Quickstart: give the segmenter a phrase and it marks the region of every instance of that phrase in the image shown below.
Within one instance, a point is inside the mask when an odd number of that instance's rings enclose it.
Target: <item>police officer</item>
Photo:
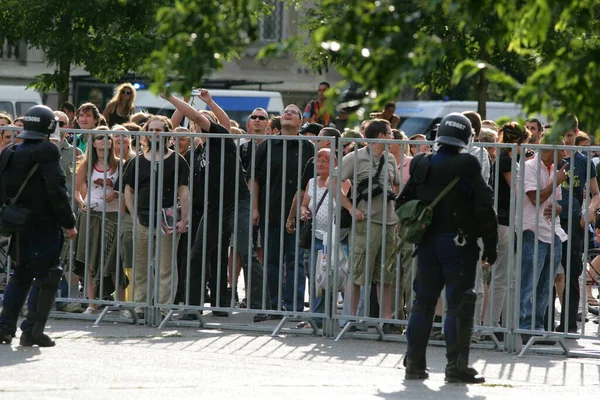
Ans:
[[[481,383],[486,381],[472,368],[468,367],[468,358],[473,327],[476,296],[474,289],[476,266],[480,253],[477,243],[478,237],[482,237],[484,246],[482,262],[492,265],[496,259],[497,231],[497,219],[493,204],[493,192],[482,178],[481,167],[477,158],[467,153],[460,153],[467,146],[472,133],[471,123],[464,115],[453,113],[446,116],[440,123],[436,139],[437,151],[433,154],[420,154],[413,159],[410,166],[410,179],[397,200],[397,208],[409,200],[418,199],[430,204],[456,176],[461,178],[450,191],[434,208],[432,222],[426,235],[417,248],[418,268],[414,284],[415,297],[410,316],[407,333],[408,348],[405,359],[406,379],[426,379],[428,375],[426,367],[426,348],[432,326],[436,303],[445,285],[448,309],[444,327],[448,361],[445,373],[447,382]]]
[[[2,312],[0,316],[0,343],[10,343],[15,336],[17,319],[29,292],[27,316],[21,325],[22,334],[20,340],[21,346],[30,346],[51,347],[56,343],[43,333],[63,272],[60,260],[60,253],[63,242],[63,232],[61,228],[65,228],[67,237],[72,240],[76,235],[75,218],[70,206],[69,196],[67,192],[65,174],[60,165],[60,152],[57,146],[48,140],[50,135],[56,132],[58,119],[49,107],[38,105],[29,109],[24,117],[24,130],[17,137],[24,140],[22,144],[8,146],[0,155],[1,193],[5,193],[2,203],[14,197],[34,165],[39,164],[18,201],[19,206],[33,211],[29,232],[12,235],[8,252],[12,258],[14,268],[5,290]]]

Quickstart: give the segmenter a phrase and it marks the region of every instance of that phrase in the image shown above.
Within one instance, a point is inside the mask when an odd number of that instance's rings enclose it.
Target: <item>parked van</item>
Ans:
[[[237,121],[243,129],[246,125],[246,119],[255,108],[264,108],[269,114],[280,115],[284,108],[281,93],[272,91],[232,90],[212,89],[208,89],[213,99],[228,115],[233,120]],[[145,110],[153,114],[171,117],[175,109],[172,104],[159,96],[157,96],[146,90],[138,90],[136,96],[135,104],[137,112]],[[204,102],[198,97],[199,91],[193,91],[190,104],[199,110],[209,109]]]
[[[42,100],[40,94],[36,91],[32,89],[26,89],[26,86],[8,85],[0,85],[0,111],[7,112],[14,117],[20,116],[24,115],[27,110],[35,105],[42,104]]]
[[[395,114],[401,118],[401,122],[400,127],[409,137],[415,134],[424,134],[429,138],[432,129],[448,114],[454,112],[462,112],[472,110],[477,110],[477,101],[402,101],[396,103],[396,109]],[[528,118],[523,114],[521,105],[515,103],[495,102],[486,102],[486,119],[495,120],[506,117],[516,120],[519,118]],[[547,122],[545,118],[536,116],[543,123]]]

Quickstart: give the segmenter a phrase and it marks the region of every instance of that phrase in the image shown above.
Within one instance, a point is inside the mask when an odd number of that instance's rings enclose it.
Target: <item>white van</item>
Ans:
[[[395,114],[401,118],[400,130],[401,128],[409,137],[416,134],[425,134],[429,139],[431,130],[448,114],[454,112],[477,111],[477,101],[402,101],[396,103],[396,109]],[[519,118],[528,118],[523,114],[521,105],[515,103],[495,102],[486,102],[486,119],[495,120],[504,117],[508,117],[515,120]],[[536,116],[543,124],[547,121],[544,117]]]
[[[269,114],[280,115],[284,108],[281,93],[272,91],[232,90],[208,89],[213,99],[228,115],[233,120],[237,121],[243,129],[246,125],[246,119],[255,108],[264,108]],[[153,114],[171,117],[175,109],[173,105],[159,96],[157,96],[146,90],[138,90],[136,94],[135,106],[137,111],[147,111]],[[209,109],[206,105],[198,96],[198,91],[193,91],[190,102],[196,109],[200,110]]]
[[[27,110],[33,106],[43,103],[40,94],[36,91],[32,89],[26,89],[26,86],[8,85],[0,85],[0,111],[7,112],[15,118],[24,115]]]

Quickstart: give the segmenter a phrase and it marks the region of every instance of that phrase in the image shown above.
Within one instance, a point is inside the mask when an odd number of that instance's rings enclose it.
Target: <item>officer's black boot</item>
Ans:
[[[29,288],[29,284],[25,282],[21,282],[15,275],[12,275],[9,280],[5,289],[2,312],[0,316],[0,344],[10,344],[15,336],[16,330],[16,324],[21,310],[25,302]]]
[[[485,383],[485,378],[479,375],[476,370],[468,366],[471,339],[473,330],[476,295],[472,289],[463,294],[461,303],[458,308],[456,320],[456,343],[452,344],[447,344],[447,356],[448,362],[445,372],[445,381],[451,383]]]
[[[408,344],[407,349],[407,354],[403,362],[406,369],[405,375],[405,379],[412,380],[423,380],[429,377],[426,364],[426,349],[430,333],[433,323],[434,309],[435,305],[426,305],[415,302],[411,311],[407,333]]]
[[[43,333],[47,321],[58,289],[63,270],[59,267],[50,268],[49,274],[45,280],[34,279],[34,284],[39,290],[35,310],[28,310],[27,319],[34,322],[30,329],[22,325],[23,331],[20,340],[20,346],[30,347],[34,345],[41,347],[52,347],[56,343]]]

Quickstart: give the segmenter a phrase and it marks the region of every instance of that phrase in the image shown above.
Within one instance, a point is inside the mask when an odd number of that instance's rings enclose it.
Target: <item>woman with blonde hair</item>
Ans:
[[[116,236],[119,210],[124,211],[124,201],[119,199],[119,194],[115,185],[121,171],[121,163],[115,155],[113,138],[104,128],[100,128],[98,133],[91,136],[85,159],[79,166],[76,175],[76,184],[74,196],[81,213],[78,223],[79,235],[76,245],[75,258],[76,264],[88,269],[86,285],[87,296],[91,301],[96,298],[97,288],[101,279],[112,274],[115,281],[116,263],[115,257],[110,257]],[[97,304],[89,304],[85,314],[93,314],[97,308]],[[120,282],[122,288],[127,285],[126,280],[122,278]],[[119,299],[124,299],[124,291],[119,291]],[[81,276],[85,276],[85,269],[76,273]]]
[[[135,89],[131,83],[124,83],[118,86],[112,99],[110,100],[105,109],[103,115],[106,119],[108,126],[112,126],[116,124],[121,124],[129,121],[130,116],[135,113],[135,108],[134,104],[136,93]]]
[[[123,162],[135,157],[136,153],[132,150],[131,145],[131,135],[124,133],[122,134],[117,134],[113,135],[114,151],[114,155]],[[122,125],[114,125],[112,128],[113,131],[119,132],[121,131],[126,132],[130,131]]]

